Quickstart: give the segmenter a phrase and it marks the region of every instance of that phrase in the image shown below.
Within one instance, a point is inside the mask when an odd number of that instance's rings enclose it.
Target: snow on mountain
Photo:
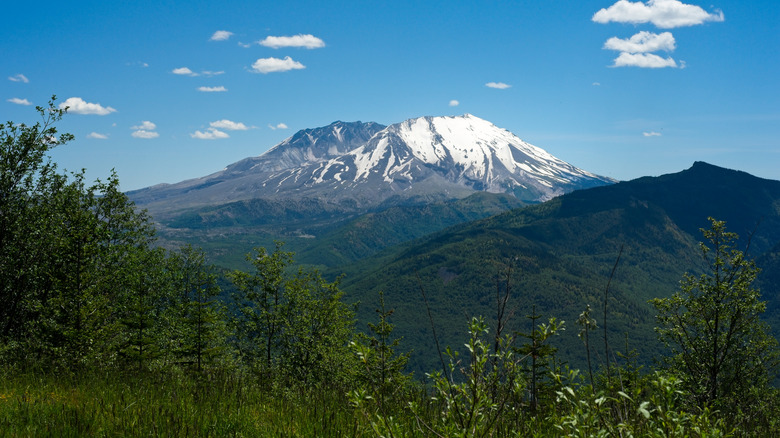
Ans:
[[[443,177],[449,184],[480,191],[513,193],[519,198],[529,201],[542,201],[578,188],[606,184],[614,181],[579,169],[520,139],[510,132],[472,115],[468,114],[458,117],[424,117],[405,121],[388,127],[374,135],[368,142],[345,154],[316,164],[305,171],[291,169],[289,174],[279,175],[274,179],[277,191],[286,191],[288,181],[308,187],[314,187],[321,184],[336,184],[358,192],[370,187],[374,196],[387,194],[411,197],[416,194],[416,185],[435,175]]]
[[[414,199],[435,200],[464,197],[475,191],[507,192],[527,202],[540,202],[576,189],[607,184],[615,181],[579,169],[522,140],[510,132],[471,114],[454,117],[424,117],[412,119],[386,127],[373,123],[354,123],[336,122],[325,127],[300,131],[262,155],[241,160],[214,174],[172,185],[158,186],[129,193],[138,204],[151,204],[165,200],[166,207],[218,204],[242,199],[261,198],[291,199],[309,197],[335,202],[348,202],[367,208],[392,200]]]

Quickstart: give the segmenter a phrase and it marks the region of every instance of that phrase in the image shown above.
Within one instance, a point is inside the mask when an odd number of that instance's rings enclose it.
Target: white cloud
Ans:
[[[249,48],[253,45],[250,43],[237,42],[240,47],[247,48]]]
[[[228,134],[217,129],[212,127],[213,128],[208,128],[207,132],[195,131],[195,133],[190,134],[192,138],[207,140],[221,139],[225,138],[229,138]]]
[[[677,68],[678,66],[672,57],[663,58],[657,55],[648,53],[632,54],[633,53],[622,52],[614,61],[613,67],[626,67],[655,68],[664,68],[666,67]]]
[[[458,106],[460,102],[458,100],[454,100],[454,99],[449,102],[449,106],[453,107]]]
[[[15,98],[9,98],[11,99],[7,99],[7,101],[15,104],[28,106],[33,104],[29,101],[27,99]]]
[[[253,63],[252,68],[255,72],[263,73],[264,74],[274,72],[283,72],[298,69],[303,69],[306,67],[299,62],[295,61],[288,56],[283,59],[275,58],[261,58]]]
[[[511,87],[512,86],[502,82],[489,82],[485,84],[486,87],[498,89],[507,89]]]
[[[187,67],[183,67],[179,68],[175,68],[172,72],[174,74],[181,75],[194,76],[198,76],[198,74],[194,72]]]
[[[268,127],[273,130],[280,129],[288,129],[288,126],[284,123],[280,123],[276,125],[275,126],[270,124],[269,123]]]
[[[597,82],[593,82],[592,85],[595,86],[601,86],[601,83]]]
[[[669,52],[674,51],[676,47],[674,36],[669,32],[664,32],[660,34],[645,31],[641,31],[627,39],[622,39],[614,37],[607,40],[603,48],[622,52],[635,53],[642,53],[653,52],[661,50]]]
[[[275,49],[291,47],[303,47],[309,49],[320,48],[325,46],[324,41],[310,34],[301,34],[293,36],[269,36],[258,42],[261,45]]]
[[[210,71],[206,70],[199,73],[193,71],[187,67],[176,68],[176,69],[172,70],[172,73],[178,75],[195,77],[202,76],[210,77],[220,75],[226,73],[223,71]]]
[[[156,124],[150,121],[142,121],[140,125],[133,126],[132,125],[130,129],[136,130],[130,135],[135,138],[150,139],[159,137],[159,133],[155,132],[156,128],[157,128]]]
[[[142,121],[141,125],[133,126],[129,129],[138,130],[144,130],[151,131],[156,129],[156,125],[152,122],[148,121]]]
[[[224,41],[229,39],[233,34],[233,33],[228,31],[222,30],[218,30],[211,36],[210,41]]]
[[[132,137],[136,138],[147,139],[151,139],[159,137],[159,133],[153,131],[149,131],[141,129],[141,130],[134,131],[131,135]]]
[[[87,138],[92,139],[108,139],[108,136],[104,134],[101,134],[96,132],[92,132],[86,136]]]
[[[18,74],[13,76],[8,77],[9,80],[14,82],[18,82],[29,83],[29,79],[25,76],[22,74]]]
[[[106,115],[117,111],[111,107],[104,107],[98,103],[89,103],[78,97],[70,97],[59,105],[60,110],[68,106],[68,112],[77,114],[94,115]]]
[[[210,87],[202,86],[197,89],[197,90],[203,92],[224,92],[228,91],[224,86]]]
[[[652,132],[643,132],[643,136],[646,137],[652,137],[661,136],[662,134],[658,132],[650,131]]]
[[[695,5],[685,4],[678,0],[649,0],[645,2],[633,2],[626,0],[619,0],[608,8],[602,9],[595,13],[591,19],[595,22],[605,24],[611,22],[639,24],[640,23],[651,23],[660,28],[671,28],[698,25],[708,21],[719,22],[725,21],[722,11],[718,10],[714,13],[710,14],[700,7]]]
[[[217,121],[210,123],[210,127],[215,129],[236,130],[248,130],[249,128],[244,124],[240,122],[235,122],[225,119]]]

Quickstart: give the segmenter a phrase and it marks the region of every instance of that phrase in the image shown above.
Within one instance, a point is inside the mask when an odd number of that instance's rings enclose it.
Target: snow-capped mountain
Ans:
[[[524,201],[539,202],[577,189],[612,183],[612,179],[596,175],[577,168],[522,140],[510,132],[472,115],[468,114],[457,117],[425,117],[412,119],[386,127],[375,123],[355,123],[336,122],[325,127],[300,131],[262,155],[241,160],[212,175],[169,185],[160,185],[129,193],[131,199],[154,210],[221,204],[231,201],[258,198],[276,199],[315,198],[328,202],[347,203],[360,208],[369,208],[389,202],[415,200],[439,200],[464,197],[476,191],[511,194]]]

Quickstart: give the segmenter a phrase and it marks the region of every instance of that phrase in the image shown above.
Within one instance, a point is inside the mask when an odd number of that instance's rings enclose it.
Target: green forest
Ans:
[[[33,124],[6,122],[0,128],[0,436],[325,436],[400,437],[621,436],[680,437],[775,436],[780,428],[780,398],[776,384],[780,350],[769,326],[761,318],[767,307],[754,283],[760,270],[741,248],[740,239],[721,219],[709,218],[709,227],[701,230],[699,249],[704,273],[682,275],[677,292],[650,301],[656,313],[655,333],[664,347],[664,357],[654,363],[606,336],[608,324],[618,324],[607,308],[611,280],[620,258],[609,263],[602,304],[581,302],[582,314],[571,322],[535,310],[517,316],[509,308],[511,269],[489,294],[492,315],[469,315],[462,326],[462,339],[453,345],[440,344],[422,280],[413,287],[426,307],[430,332],[432,370],[411,373],[408,346],[393,333],[398,316],[379,291],[370,320],[358,321],[358,304],[347,301],[340,282],[298,263],[282,242],[245,254],[247,270],[229,270],[210,265],[204,251],[188,245],[174,250],[157,244],[153,218],[138,210],[120,189],[117,175],[90,183],[82,172],[63,173],[49,157],[50,149],[64,147],[74,137],[57,131],[56,125],[66,114],[52,99],[47,107],[37,107],[39,120]],[[553,342],[564,331],[577,333],[586,365],[573,370]],[[524,332],[510,328],[509,319],[524,319],[530,328]]]

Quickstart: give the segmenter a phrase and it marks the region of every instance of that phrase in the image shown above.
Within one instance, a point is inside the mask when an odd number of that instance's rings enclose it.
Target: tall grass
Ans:
[[[321,388],[306,388],[282,390],[261,387],[245,376],[215,375],[199,378],[182,375],[148,376],[126,375],[95,375],[77,378],[63,378],[23,374],[16,376],[4,376],[0,382],[0,435],[25,437],[144,436],[199,437],[215,436],[290,437],[297,436],[328,437],[361,436],[364,429],[340,392]]]

